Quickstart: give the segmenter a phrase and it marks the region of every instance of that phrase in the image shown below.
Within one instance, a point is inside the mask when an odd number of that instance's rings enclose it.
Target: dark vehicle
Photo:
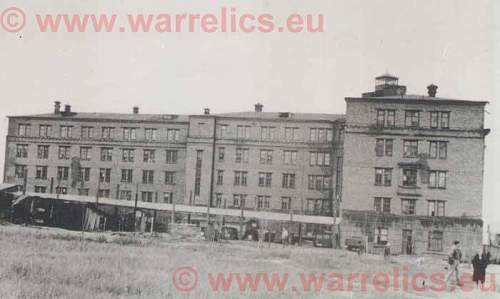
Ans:
[[[330,231],[325,231],[322,233],[318,233],[316,234],[314,239],[313,244],[316,247],[322,247],[331,248],[333,247],[332,236],[332,232]]]
[[[353,251],[357,251],[361,250],[364,246],[364,243],[363,238],[359,237],[353,237],[345,240],[345,243],[347,250]]]
[[[238,231],[236,228],[230,227],[223,227],[222,230],[222,235],[223,239],[228,240],[238,240]]]

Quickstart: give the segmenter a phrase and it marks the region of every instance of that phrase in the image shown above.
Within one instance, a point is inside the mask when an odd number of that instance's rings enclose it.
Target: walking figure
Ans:
[[[446,278],[446,282],[448,282],[451,277],[455,276],[456,283],[458,286],[462,286],[460,279],[459,269],[461,258],[462,260],[462,253],[460,249],[459,242],[460,241],[454,241],[454,243],[452,247],[451,248],[448,258],[448,263],[450,267],[450,270]]]
[[[289,242],[289,239],[288,241],[289,235],[287,230],[283,225],[281,237],[283,246],[284,249],[288,244]]]

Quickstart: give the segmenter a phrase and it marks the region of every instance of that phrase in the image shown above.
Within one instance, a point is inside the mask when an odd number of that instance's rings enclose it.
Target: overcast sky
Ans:
[[[438,96],[489,101],[486,126],[493,130],[487,138],[484,205],[485,220],[500,222],[500,179],[499,158],[495,153],[500,153],[499,82],[498,47],[500,39],[499,8],[495,1],[465,0],[418,1],[388,0],[348,1],[318,0],[190,1],[113,0],[101,1],[18,1],[2,0],[0,10],[13,5],[24,9],[28,19],[25,29],[16,35],[0,30],[0,136],[6,136],[6,115],[15,115],[52,112],[54,99],[72,105],[74,111],[130,112],[134,105],[140,106],[142,113],[200,113],[205,106],[215,112],[250,110],[257,101],[263,102],[267,111],[288,111],[345,113],[345,96],[357,96],[374,88],[374,77],[387,71],[398,76],[411,94],[426,94],[426,85],[433,83],[439,86]],[[238,12],[269,12],[280,18],[292,13],[322,13],[325,19],[325,33],[308,34],[270,33],[40,33],[35,29],[33,18],[34,13],[171,13],[188,11],[198,13],[217,12],[223,6],[236,8]],[[0,137],[0,154],[4,152],[4,137]],[[3,168],[3,154],[0,163]]]

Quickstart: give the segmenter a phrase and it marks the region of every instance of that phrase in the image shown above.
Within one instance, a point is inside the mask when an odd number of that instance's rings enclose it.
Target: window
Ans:
[[[445,216],[445,201],[439,200],[429,200],[428,203],[428,208],[429,216],[436,216],[440,217]]]
[[[195,178],[195,183],[194,194],[195,196],[199,196],[200,195],[201,187],[202,167],[203,154],[203,150],[196,150],[196,159]]]
[[[45,186],[35,186],[34,190],[36,194],[37,193],[46,193],[47,187]]]
[[[405,215],[415,215],[416,201],[415,199],[403,199],[401,200],[402,206],[402,214]]]
[[[406,111],[405,112],[405,127],[410,128],[417,128],[419,127],[420,119],[420,111],[408,110]]]
[[[270,201],[271,197],[270,196],[266,196],[258,195],[257,198],[257,208],[260,209],[269,209],[270,207]]]
[[[294,151],[286,150],[283,152],[283,156],[284,164],[287,165],[296,165],[297,159],[297,151]]]
[[[166,163],[169,164],[176,164],[178,159],[178,151],[176,150],[166,150]]]
[[[418,157],[418,141],[416,140],[404,140],[403,143],[403,156],[407,158],[414,158]]]
[[[109,183],[111,180],[111,169],[109,168],[100,168],[99,179],[100,182],[103,183]]]
[[[403,169],[402,170],[402,181],[401,185],[405,187],[416,187],[417,185],[417,169],[413,168],[405,168]]]
[[[84,181],[88,182],[90,179],[90,168],[86,167],[85,168],[81,168],[81,179]]]
[[[261,128],[261,140],[274,140],[275,138],[275,127],[272,127],[264,126],[262,127]]]
[[[26,144],[17,144],[16,147],[16,157],[19,158],[27,158],[28,156],[28,145]]]
[[[39,137],[46,138],[47,138],[51,136],[51,126],[49,125],[40,125],[39,128]]]
[[[145,131],[145,139],[148,141],[155,141],[157,138],[157,129],[151,128],[146,128]]]
[[[79,188],[78,191],[78,195],[83,196],[88,196],[89,194],[89,189],[87,188]]]
[[[450,112],[441,112],[441,128],[444,129],[449,129],[449,126]]]
[[[135,154],[135,150],[133,149],[122,149],[122,161],[125,162],[134,162]]]
[[[102,127],[102,139],[113,139],[114,131],[114,127]]]
[[[285,127],[285,135],[284,133],[285,140],[292,141],[294,141],[298,139],[298,132],[299,128],[289,127]]]
[[[261,187],[271,187],[272,181],[272,173],[266,172],[259,172],[258,186]]]
[[[377,227],[375,230],[375,242],[380,245],[386,245],[388,242],[388,229],[385,227]]]
[[[375,149],[376,155],[377,157],[388,156],[392,156],[393,152],[393,139],[376,139],[376,144]]]
[[[40,159],[48,159],[49,155],[49,145],[38,145],[37,150],[37,158]]]
[[[291,197],[282,197],[281,200],[281,210],[286,211],[288,211],[291,207]]]
[[[441,231],[430,231],[428,237],[428,250],[433,251],[442,251],[443,249],[443,232]]]
[[[447,159],[447,142],[445,141],[429,141],[429,158],[432,159]]]
[[[155,161],[155,150],[149,149],[144,149],[143,152],[143,162],[154,163]]]
[[[287,173],[283,173],[282,180],[282,186],[283,188],[294,189],[295,187],[295,174]]]
[[[80,150],[80,159],[83,161],[90,161],[91,159],[91,147],[81,147]]]
[[[430,127],[433,128],[438,128],[439,124],[439,112],[435,111],[431,112],[430,113]]]
[[[112,161],[112,154],[113,148],[101,148],[101,161]]]
[[[251,126],[242,125],[238,125],[237,128],[237,138],[240,139],[246,139],[250,138],[250,134]]]
[[[375,197],[374,200],[374,208],[376,212],[383,213],[390,213],[391,211],[391,198],[381,197]]]
[[[60,128],[60,137],[63,138],[72,138],[72,126],[65,126],[61,125]]]
[[[311,190],[326,190],[330,189],[330,179],[332,179],[328,176],[320,175],[309,175],[308,178],[308,189]]]
[[[331,208],[330,201],[323,199],[307,199],[307,203],[306,210],[314,215],[322,215],[326,216],[327,215],[331,215]]]
[[[247,180],[248,172],[244,171],[235,171],[234,184],[236,186],[247,186]]]
[[[62,181],[67,180],[68,180],[69,176],[69,167],[57,167],[57,179]]]
[[[245,206],[246,198],[246,194],[234,194],[233,197],[233,207],[240,207],[244,208]]]
[[[447,172],[443,171],[431,170],[429,173],[429,188],[434,188],[445,189],[446,187]]]
[[[218,159],[220,162],[224,161],[225,157],[225,148],[223,147],[219,147],[218,150]]]
[[[217,185],[223,185],[224,171],[225,170],[217,170]]]
[[[108,189],[99,189],[98,192],[98,197],[105,198],[110,198],[110,190]]]
[[[222,198],[223,194],[221,193],[216,193],[216,198],[215,207],[219,208],[222,207],[222,200],[223,200]],[[225,209],[225,205],[224,203],[224,207]]]
[[[175,185],[176,181],[175,179],[176,175],[176,173],[171,171],[166,171],[165,174],[165,184],[168,185]]]
[[[61,160],[69,160],[70,158],[70,153],[71,147],[69,146],[59,146],[58,157]]]
[[[47,173],[48,167],[46,166],[36,166],[36,179],[47,179]]]
[[[142,181],[143,184],[154,184],[154,171],[152,170],[143,170]]]
[[[153,192],[149,191],[142,191],[141,194],[141,201],[144,202],[153,202]]]
[[[123,128],[123,140],[135,140],[136,138],[136,128]]]
[[[84,139],[93,139],[93,129],[95,128],[87,126],[83,126],[81,129],[81,138]]]
[[[378,186],[391,186],[392,184],[392,169],[390,168],[375,168],[375,185]]]
[[[180,130],[178,129],[168,129],[167,132],[167,140],[170,141],[179,141],[180,134]]]
[[[249,159],[249,149],[238,148],[236,149],[236,153],[235,162],[238,163],[248,163]]]
[[[332,141],[332,129],[328,128],[310,128],[310,133],[309,140],[312,142],[327,142]]]
[[[122,169],[121,172],[121,182],[126,183],[132,183],[133,181],[133,170],[131,169]]]
[[[330,153],[318,152],[310,152],[310,166],[330,166]]]
[[[273,156],[273,150],[260,150],[260,164],[272,164]]]
[[[395,125],[395,110],[386,110],[381,109],[377,110],[377,118],[376,123],[377,127],[382,128],[393,128]]]
[[[24,178],[26,174],[27,170],[27,166],[25,165],[16,164],[15,167],[15,177],[18,178]]]
[[[132,199],[132,191],[128,190],[121,190],[120,193],[120,199],[123,200],[131,201]]]
[[[164,192],[163,195],[163,202],[168,204],[172,204],[173,202],[173,193],[171,192]]]
[[[19,124],[18,127],[18,136],[20,136],[29,137],[31,134],[31,125],[29,124]]]
[[[227,133],[228,125],[219,125],[219,136],[220,138],[224,138],[227,137]]]

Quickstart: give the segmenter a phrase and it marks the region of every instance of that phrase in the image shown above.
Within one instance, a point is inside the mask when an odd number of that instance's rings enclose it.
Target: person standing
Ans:
[[[479,287],[480,276],[481,266],[481,260],[479,256],[479,253],[476,253],[471,262],[472,263],[473,271],[473,275],[472,279],[474,283],[475,281],[476,287]]]
[[[456,283],[458,286],[462,286],[460,279],[459,270],[460,262],[462,258],[462,253],[460,249],[459,243],[461,242],[457,241],[454,241],[454,243],[452,247],[448,256],[448,262],[450,266],[450,270],[446,278],[446,282],[448,282],[451,277],[455,276]]]
[[[263,248],[263,244],[265,237],[265,229],[262,227],[261,226],[258,230],[258,248]]]
[[[490,253],[485,251],[484,248],[483,250],[480,261],[479,274],[479,281],[481,284],[481,288],[482,286],[483,288],[486,277],[486,269],[490,262]]]
[[[288,239],[289,235],[287,230],[285,226],[283,226],[282,231],[281,239],[282,239],[283,248],[285,248],[288,244]]]

